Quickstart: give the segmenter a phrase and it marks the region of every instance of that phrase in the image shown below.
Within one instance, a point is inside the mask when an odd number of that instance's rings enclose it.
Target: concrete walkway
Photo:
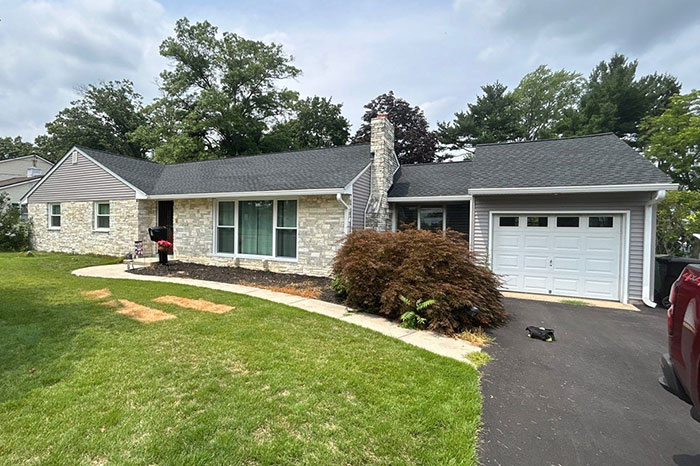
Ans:
[[[187,278],[144,275],[139,275],[126,272],[126,264],[109,265],[89,267],[75,270],[71,273],[77,276],[83,277],[136,280],[143,281],[162,282],[207,288],[252,296],[270,301],[295,307],[354,324],[400,340],[422,349],[463,362],[471,363],[465,356],[469,353],[480,351],[480,348],[462,340],[427,331],[406,329],[397,324],[379,316],[354,311],[345,306],[283,293],[247,286]]]

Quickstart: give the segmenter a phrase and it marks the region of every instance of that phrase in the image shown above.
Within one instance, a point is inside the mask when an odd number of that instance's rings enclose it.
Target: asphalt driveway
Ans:
[[[656,465],[694,466],[700,465],[700,423],[691,419],[689,406],[666,391],[658,384],[660,355],[666,351],[665,311],[645,308],[640,312],[615,310],[522,300],[506,299],[506,307],[512,316],[509,323],[493,332],[497,342],[486,350],[495,358],[483,368],[484,422],[480,457],[483,465]],[[530,324],[555,328],[557,342],[549,343],[528,339],[524,328]]]

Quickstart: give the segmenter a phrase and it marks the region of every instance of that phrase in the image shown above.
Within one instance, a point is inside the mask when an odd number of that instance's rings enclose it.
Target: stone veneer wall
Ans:
[[[147,233],[144,239],[138,223],[144,218],[140,211],[140,201],[134,200],[111,200],[110,205],[110,228],[109,232],[94,231],[94,202],[61,202],[61,228],[57,230],[48,230],[48,208],[46,203],[28,203],[28,211],[33,223],[33,245],[36,250],[82,254],[95,254],[120,256],[133,249],[134,241],[141,238],[145,245],[148,240]]]
[[[157,249],[155,243],[151,241],[148,232],[148,228],[157,225],[157,207],[158,201],[152,200],[138,200],[138,232],[137,239],[143,241],[143,249],[145,257],[154,256],[157,254]]]
[[[211,265],[233,266],[284,273],[296,273],[317,276],[330,276],[332,261],[344,236],[344,208],[339,204],[334,196],[303,196],[298,199],[298,257],[296,262],[213,256],[213,247],[214,199],[174,200],[174,249],[175,259]],[[349,204],[349,196],[344,199]]]

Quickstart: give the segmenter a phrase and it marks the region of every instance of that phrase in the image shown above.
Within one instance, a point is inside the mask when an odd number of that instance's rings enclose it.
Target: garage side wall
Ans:
[[[474,227],[473,250],[480,256],[485,258],[488,251],[490,212],[495,211],[505,212],[509,211],[556,212],[578,212],[612,210],[630,210],[630,244],[628,253],[629,257],[628,290],[629,299],[640,300],[642,295],[643,248],[644,230],[644,204],[650,200],[651,194],[644,192],[639,193],[599,193],[544,195],[506,195],[474,196]]]

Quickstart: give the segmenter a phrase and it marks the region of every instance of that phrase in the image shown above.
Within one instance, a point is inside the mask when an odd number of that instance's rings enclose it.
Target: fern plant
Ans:
[[[424,301],[419,299],[413,302],[401,294],[399,298],[409,309],[408,311],[402,314],[400,318],[402,327],[412,329],[422,328],[427,323],[427,319],[421,316],[419,313],[435,303],[437,300],[429,299]]]

